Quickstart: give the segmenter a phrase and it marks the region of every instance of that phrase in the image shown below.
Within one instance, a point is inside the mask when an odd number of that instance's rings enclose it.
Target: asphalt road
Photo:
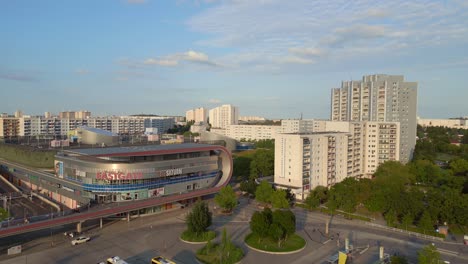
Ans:
[[[203,245],[193,245],[182,242],[178,238],[185,228],[184,215],[191,208],[164,213],[159,215],[137,218],[128,223],[124,221],[107,222],[104,229],[95,228],[87,231],[87,235],[91,236],[92,240],[85,244],[74,246],[70,243],[71,239],[64,236],[61,231],[52,236],[47,236],[27,242],[23,246],[24,252],[15,257],[7,257],[3,251],[0,257],[1,263],[61,263],[97,263],[106,259],[111,256],[117,255],[131,263],[150,263],[151,256],[162,255],[173,259],[180,263],[195,263],[194,254]],[[333,219],[330,229],[330,234],[334,234],[334,240],[330,240],[325,234],[325,222],[329,217],[318,213],[307,212],[300,209],[295,209],[298,234],[307,240],[306,248],[301,252],[289,255],[273,255],[257,252],[247,248],[242,241],[249,232],[248,220],[257,207],[253,204],[248,204],[245,199],[241,203],[232,216],[215,216],[213,224],[211,228],[220,234],[225,227],[235,244],[241,247],[246,254],[241,263],[267,263],[272,264],[292,263],[296,264],[309,263],[325,263],[328,257],[338,252],[344,245],[344,238],[349,237],[351,244],[361,252],[368,247],[363,254],[354,254],[353,263],[374,263],[378,258],[379,246],[384,246],[386,253],[396,253],[408,256],[411,262],[416,263],[417,250],[431,242],[429,241],[366,226],[360,222],[341,219],[337,218]],[[451,264],[468,263],[468,247],[461,244],[434,243],[442,250],[442,260],[448,260]],[[337,244],[337,237],[340,241],[340,245]]]

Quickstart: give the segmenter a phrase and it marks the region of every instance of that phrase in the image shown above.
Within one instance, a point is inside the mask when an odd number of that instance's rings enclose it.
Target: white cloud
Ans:
[[[183,59],[190,61],[201,62],[208,62],[208,56],[205,54],[200,52],[192,51],[194,50],[189,50],[183,54]]]
[[[144,61],[143,64],[148,65],[152,65],[169,66],[176,66],[178,63],[178,61],[174,59],[159,59],[149,58]]]
[[[208,103],[214,104],[218,104],[221,103],[221,100],[217,99],[210,99],[209,98]]]
[[[225,65],[232,65],[246,69],[271,67],[271,62],[280,66],[286,62],[308,64],[316,63],[339,62],[344,57],[357,59],[368,51],[372,54],[382,58],[391,56],[390,51],[417,51],[425,47],[434,47],[458,43],[462,45],[468,43],[468,6],[465,1],[399,0],[390,1],[384,0],[361,0],[357,1],[341,0],[299,0],[295,1],[273,0],[234,0],[230,1],[221,1],[207,8],[187,21],[190,30],[204,34],[205,38],[199,40],[197,44],[209,47],[231,48],[236,50],[217,59]]]
[[[172,66],[177,66],[180,62],[184,61],[194,63],[212,66],[220,66],[220,65],[210,60],[208,56],[204,53],[191,50],[187,51],[187,52],[171,54],[164,56],[160,58],[149,58],[144,60],[142,64],[147,65]]]

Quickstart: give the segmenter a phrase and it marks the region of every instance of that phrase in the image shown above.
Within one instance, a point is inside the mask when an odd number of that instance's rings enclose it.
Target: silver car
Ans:
[[[71,241],[71,244],[74,245],[85,243],[89,241],[90,241],[90,237],[87,237],[81,236]]]

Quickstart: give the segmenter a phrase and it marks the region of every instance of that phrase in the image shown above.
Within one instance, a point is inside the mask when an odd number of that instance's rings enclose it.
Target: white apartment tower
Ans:
[[[193,121],[196,123],[200,123],[207,124],[208,115],[208,111],[206,108],[200,107],[201,108],[197,108],[186,111],[186,122]]]
[[[219,107],[209,110],[209,121],[212,127],[215,128],[227,128],[228,125],[238,125],[239,111],[238,107],[232,106],[234,105],[226,104],[228,105],[223,105]]]
[[[275,135],[275,162],[274,183],[281,188],[290,188],[298,199],[303,199],[308,195],[309,191],[320,185],[328,187],[343,180],[348,177],[370,177],[376,170],[378,166],[386,161],[399,159],[399,149],[400,143],[398,138],[400,131],[398,122],[342,122],[348,124],[347,128],[340,132],[286,133]],[[340,121],[336,128],[343,129]],[[332,127],[335,122],[331,122],[328,126]]]
[[[340,88],[333,88],[331,94],[331,121],[365,121],[388,122],[400,122],[400,162],[407,163],[412,158],[412,154],[416,143],[417,111],[417,82],[408,82],[404,81],[404,76],[400,75],[388,75],[379,74],[364,76],[362,81],[343,81]]]

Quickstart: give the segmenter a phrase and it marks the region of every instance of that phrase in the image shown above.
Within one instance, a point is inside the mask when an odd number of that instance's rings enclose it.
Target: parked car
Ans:
[[[90,241],[90,237],[87,237],[81,236],[71,241],[71,244],[74,245],[85,243],[89,241]]]

